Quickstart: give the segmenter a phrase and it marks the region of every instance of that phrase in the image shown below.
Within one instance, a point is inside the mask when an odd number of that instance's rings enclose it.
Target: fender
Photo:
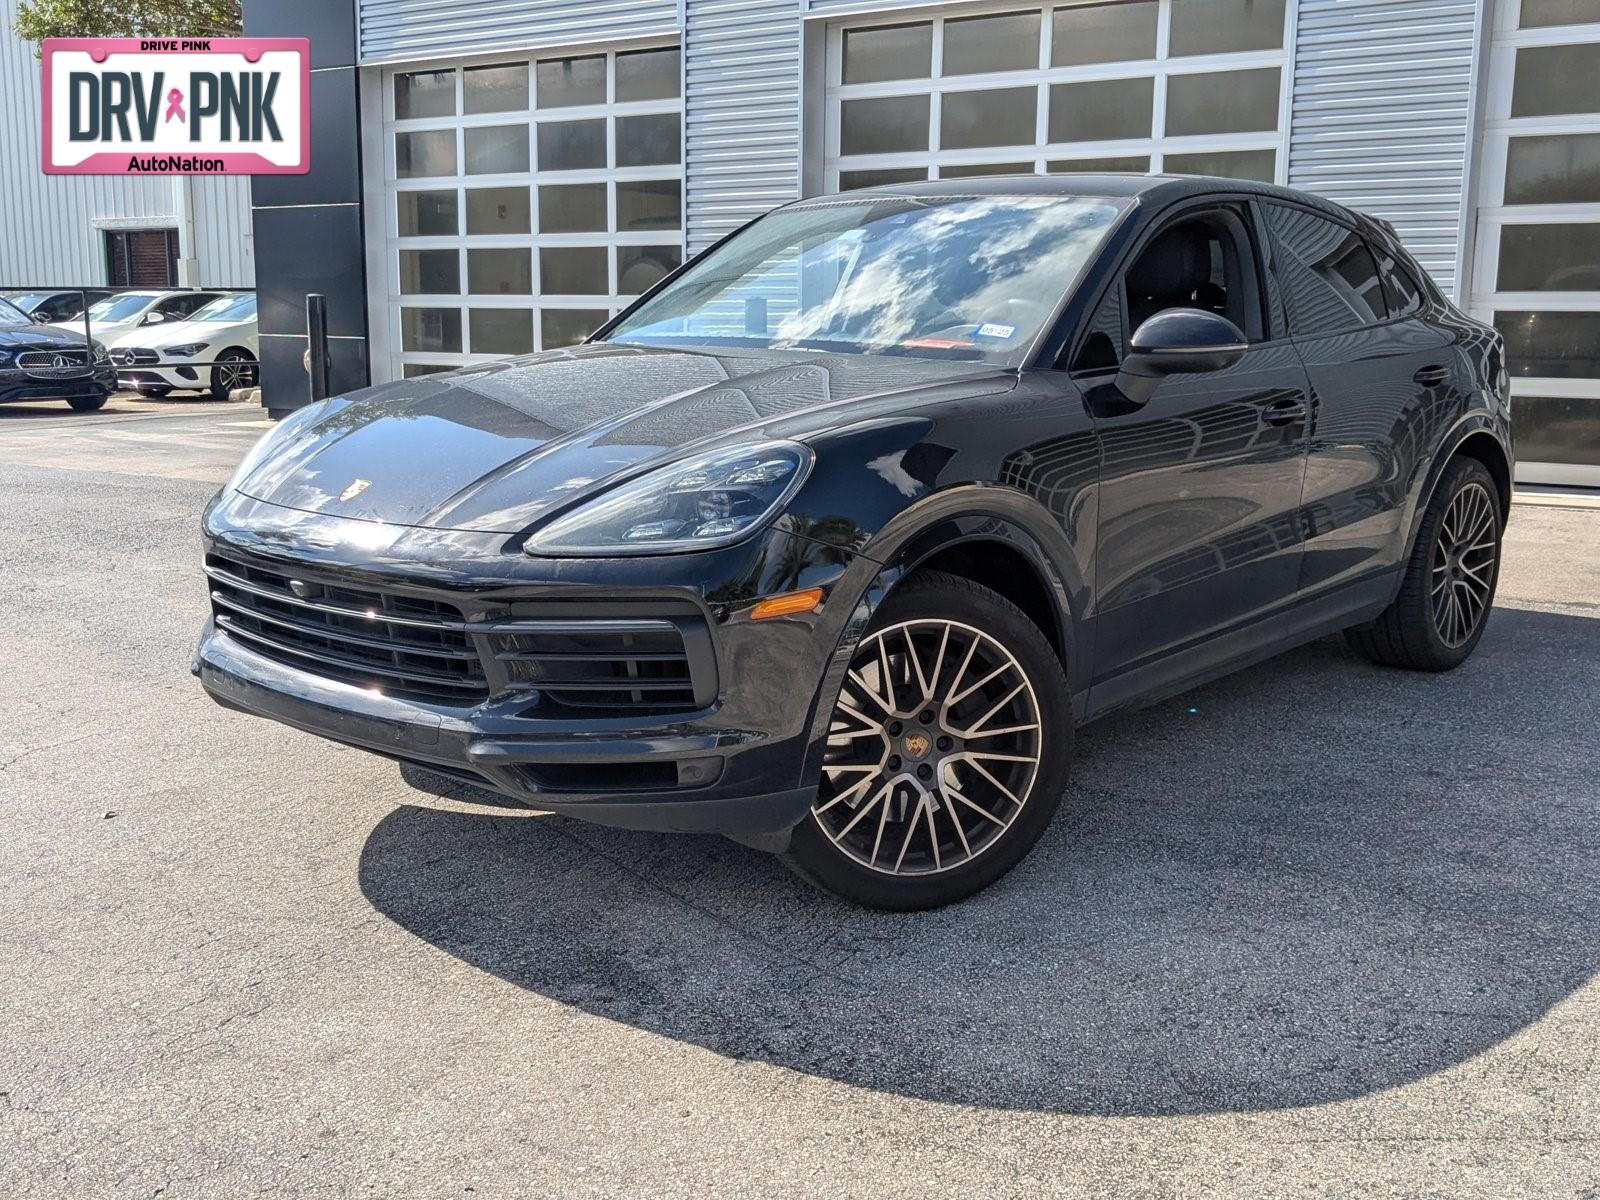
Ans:
[[[1406,540],[1399,561],[1402,572],[1413,551],[1422,521],[1446,467],[1467,439],[1478,433],[1486,433],[1492,437],[1504,456],[1508,479],[1513,474],[1515,459],[1509,447],[1509,432],[1504,418],[1485,408],[1475,408],[1463,416],[1444,436],[1418,486],[1412,489],[1405,516]]]
[[[892,518],[861,550],[839,583],[839,591],[857,598],[813,701],[801,786],[813,786],[819,777],[826,732],[849,661],[875,612],[895,585],[933,555],[967,541],[1003,541],[1026,557],[1040,575],[1055,603],[1058,643],[1063,649],[1075,720],[1085,715],[1092,656],[1092,637],[1087,624],[1080,619],[1088,604],[1088,580],[1073,548],[1053,516],[1036,501],[1020,491],[998,485],[967,484],[933,494]]]

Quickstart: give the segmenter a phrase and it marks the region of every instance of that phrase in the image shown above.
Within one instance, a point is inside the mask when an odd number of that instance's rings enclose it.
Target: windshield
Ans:
[[[187,319],[191,321],[208,322],[236,321],[244,320],[254,315],[256,306],[256,299],[254,295],[247,294],[222,297],[207,304],[196,311]]]
[[[52,293],[40,292],[9,292],[4,295],[13,305],[25,311],[30,310],[36,305],[49,297]]]
[[[1116,217],[1123,203],[1103,198],[997,197],[912,198],[887,196],[844,200],[777,211],[764,218],[703,259],[621,321],[607,340],[633,344],[787,348],[952,358],[1001,362],[1028,348]]]
[[[155,297],[149,293],[128,293],[108,297],[93,304],[88,310],[88,316],[91,321],[119,321],[129,319],[144,310]]]
[[[15,323],[31,323],[31,318],[24,312],[5,298],[0,297],[0,323],[10,324]]]

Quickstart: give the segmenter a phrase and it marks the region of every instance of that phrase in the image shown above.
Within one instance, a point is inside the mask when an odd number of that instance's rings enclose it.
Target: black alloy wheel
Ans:
[[[1351,645],[1378,664],[1416,670],[1447,671],[1463,663],[1482,638],[1492,606],[1497,582],[1503,526],[1503,507],[1497,484],[1481,462],[1465,457],[1454,460],[1446,469],[1423,518],[1395,601],[1376,620],[1345,632]]]
[[[1072,732],[1066,682],[1057,655],[1030,619],[998,594],[966,579],[928,571],[909,580],[889,598],[856,648],[829,727],[817,800],[793,837],[788,859],[803,876],[848,899],[878,907],[905,909],[935,907],[975,893],[1008,871],[1041,836],[1065,786]]]
[[[210,391],[215,399],[226,400],[234,390],[253,386],[256,375],[256,362],[248,353],[242,350],[228,350],[219,355],[212,368]]]

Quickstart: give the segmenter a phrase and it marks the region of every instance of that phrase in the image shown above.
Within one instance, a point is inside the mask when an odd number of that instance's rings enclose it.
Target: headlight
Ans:
[[[103,345],[96,343],[93,347],[93,360],[97,363],[105,363],[110,359],[106,349]]]
[[[661,467],[616,488],[560,518],[528,540],[527,552],[539,555],[635,555],[690,551],[726,546],[754,533],[790,500],[810,469],[813,453],[805,446],[789,442],[774,442],[723,449]]]
[[[8,366],[11,362],[12,354],[11,350],[0,349],[0,367]]]
[[[207,348],[208,343],[190,343],[167,347],[166,354],[170,357],[191,357]]]

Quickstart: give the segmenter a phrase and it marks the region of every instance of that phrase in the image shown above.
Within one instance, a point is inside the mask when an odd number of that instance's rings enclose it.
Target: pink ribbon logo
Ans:
[[[172,88],[168,94],[168,107],[165,115],[164,122],[169,122],[175,118],[181,121],[187,120],[182,106],[183,94],[179,88]]]

